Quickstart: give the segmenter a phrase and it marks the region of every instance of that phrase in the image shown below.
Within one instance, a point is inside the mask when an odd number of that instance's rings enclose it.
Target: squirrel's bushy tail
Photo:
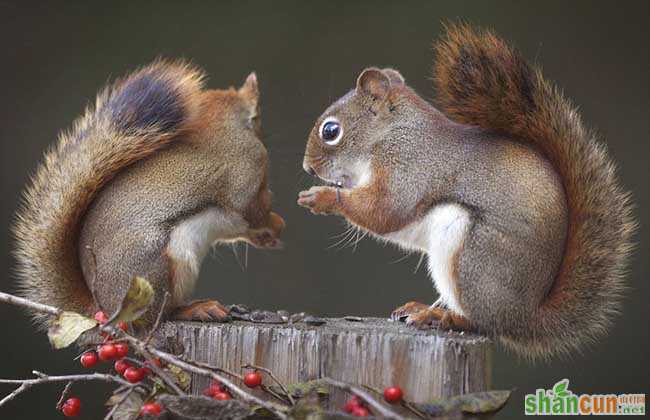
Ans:
[[[48,151],[24,193],[23,201],[17,215],[14,231],[18,264],[19,290],[27,299],[86,314],[95,307],[92,295],[84,280],[78,257],[77,241],[83,216],[99,190],[123,168],[150,155],[177,138],[198,112],[200,91],[202,87],[203,74],[185,63],[156,62],[114,83],[98,95],[95,105],[76,121],[71,131],[61,134],[56,145]],[[43,323],[49,318],[41,314],[34,314],[36,321]]]
[[[473,29],[466,25],[448,26],[446,35],[435,47],[437,60],[433,69],[440,107],[453,120],[500,132],[532,144],[544,153],[562,177],[567,198],[570,219],[563,261],[554,283],[545,300],[537,310],[526,336],[505,334],[502,338],[506,344],[525,357],[536,358],[577,350],[604,333],[611,321],[612,315],[618,311],[624,286],[623,277],[632,245],[631,239],[635,226],[629,194],[623,190],[616,177],[614,165],[594,135],[585,128],[577,111],[554,86],[544,79],[539,69],[529,66],[518,53],[491,32]]]

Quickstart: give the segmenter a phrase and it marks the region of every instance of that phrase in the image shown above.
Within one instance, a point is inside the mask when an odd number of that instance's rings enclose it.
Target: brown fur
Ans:
[[[621,188],[612,165],[603,148],[583,126],[578,115],[568,102],[509,46],[490,32],[476,31],[462,25],[449,27],[445,38],[436,45],[437,58],[434,75],[442,113],[430,105],[407,86],[397,70],[368,68],[357,79],[357,87],[330,106],[317,121],[308,139],[303,168],[338,187],[316,187],[300,194],[299,203],[317,213],[338,214],[381,238],[416,252],[435,252],[437,243],[428,242],[421,223],[433,208],[447,204],[469,216],[468,231],[450,263],[458,313],[444,308],[422,309],[422,305],[409,305],[407,323],[418,324],[436,317],[453,326],[466,326],[502,339],[521,354],[532,359],[579,349],[604,333],[619,305],[634,226],[629,195]],[[318,130],[324,122],[333,118],[341,124],[343,135],[335,145],[323,141]]]
[[[559,352],[567,353],[593,341],[610,325],[612,315],[618,311],[624,285],[623,276],[631,248],[631,237],[635,228],[629,194],[623,190],[615,174],[615,166],[607,156],[604,148],[583,125],[577,112],[555,87],[545,80],[538,69],[531,68],[518,53],[489,31],[474,30],[466,25],[448,27],[447,37],[435,46],[437,57],[434,73],[439,103],[443,111],[456,121],[511,135],[540,149],[550,160],[562,178],[566,193],[569,219],[564,258],[551,290],[531,321],[526,335],[504,334],[505,341],[515,349],[532,358]]]
[[[222,206],[229,215],[257,206],[259,214],[270,213],[270,201],[255,205],[262,180],[266,179],[267,155],[251,122],[259,113],[257,82],[253,73],[240,90],[203,91],[202,72],[184,63],[158,61],[111,85],[98,96],[95,106],[76,122],[72,130],[60,136],[57,146],[48,153],[28,187],[14,227],[22,295],[33,300],[86,314],[99,309],[111,312],[116,309],[134,275],[146,275],[154,287],[158,304],[166,290],[172,289],[179,274],[175,262],[166,251],[169,234],[176,224],[210,206]],[[35,313],[36,320],[44,322],[46,317]],[[250,184],[238,184],[230,179],[239,179]],[[245,228],[239,239],[247,239]]]

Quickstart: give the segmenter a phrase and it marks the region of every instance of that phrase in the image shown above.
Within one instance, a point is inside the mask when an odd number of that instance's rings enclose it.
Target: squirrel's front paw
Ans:
[[[313,214],[334,214],[339,201],[338,196],[339,193],[335,187],[321,186],[315,186],[306,191],[299,192],[299,197],[297,203],[301,206],[310,209]]]
[[[258,229],[249,229],[247,235],[247,239],[250,244],[258,248],[273,249],[278,249],[282,248],[282,241],[277,238],[274,229],[270,228],[260,228]]]

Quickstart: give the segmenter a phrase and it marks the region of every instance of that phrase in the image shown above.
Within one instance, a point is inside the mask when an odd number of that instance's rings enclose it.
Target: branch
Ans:
[[[164,312],[165,307],[169,298],[170,298],[170,293],[166,291],[164,295],[162,303],[156,319],[149,333],[144,341],[144,345],[149,345],[150,342],[153,336],[159,328]]]
[[[164,370],[158,367],[153,361],[148,364],[136,359],[128,357],[123,358],[128,361],[141,367],[146,367],[158,376],[163,382],[167,386],[176,394],[181,396],[185,396],[186,394],[175,382]],[[144,354],[146,360],[151,360],[153,359],[148,353]]]
[[[55,407],[56,407],[57,410],[61,410],[61,409],[70,390],[72,386],[73,382],[68,382],[64,388],[58,401]]]
[[[40,312],[48,313],[52,315],[59,315],[62,311],[61,309],[51,306],[34,302],[23,298],[2,292],[0,292],[0,302],[3,302],[18,306],[24,307]]]
[[[251,364],[247,364],[241,367],[247,369],[252,369],[262,371],[269,375],[269,376],[281,389],[287,396],[291,405],[294,406],[295,402],[291,394],[281,381],[276,377],[270,369],[264,367],[258,366]]]
[[[12,400],[18,395],[26,391],[33,386],[46,383],[70,382],[89,381],[100,381],[117,383],[124,386],[131,388],[138,386],[137,384],[131,384],[118,376],[98,373],[60,376],[50,376],[34,370],[33,373],[38,378],[28,379],[0,379],[0,383],[9,384],[19,384],[20,386],[0,401],[0,407]]]
[[[286,408],[263,400],[245,391],[237,386],[227,378],[210,370],[190,364],[168,353],[153,348],[148,349],[151,353],[167,363],[172,364],[184,370],[200,375],[209,377],[223,384],[231,391],[242,399],[250,403],[258,405],[267,409],[281,419],[288,419],[285,413]],[[134,345],[138,346],[136,338]]]
[[[428,418],[421,412],[411,403],[403,399],[400,403],[403,407],[415,414],[415,415],[420,418],[425,419]],[[363,386],[363,387],[377,394],[378,395],[383,395],[383,392],[370,386],[364,385]]]
[[[247,392],[239,387],[222,375],[208,369],[191,364],[180,359],[176,356],[159,350],[147,343],[126,333],[120,329],[109,324],[99,325],[98,329],[115,337],[129,342],[137,352],[145,357],[153,355],[169,364],[174,365],[186,371],[211,378],[220,382],[243,400],[265,408],[282,420],[287,419],[287,408],[261,399]],[[100,380],[114,382],[131,387],[137,386],[116,376],[96,373],[87,375],[47,376],[34,371],[35,375],[44,375],[37,379],[15,380],[0,380],[0,383],[13,383],[21,385],[0,402],[0,406],[9,401],[32,386],[41,383],[69,381]],[[57,315],[63,311],[61,309],[51,306],[39,304],[19,297],[0,292],[0,302],[5,302],[39,311]]]
[[[356,395],[366,402],[382,416],[390,419],[403,420],[406,419],[402,416],[389,409],[375,399],[366,391],[352,385],[326,377],[322,377],[319,381],[351,393]]]

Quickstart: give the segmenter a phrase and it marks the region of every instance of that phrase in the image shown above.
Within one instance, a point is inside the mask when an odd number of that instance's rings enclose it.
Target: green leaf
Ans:
[[[498,390],[494,391],[489,391],[465,394],[448,398],[437,399],[430,403],[424,404],[413,404],[418,410],[430,416],[434,417],[460,413],[469,414],[476,414],[493,413],[501,409],[506,403],[510,396],[511,391],[507,390]]]
[[[121,322],[131,322],[141,317],[147,310],[153,301],[154,295],[153,288],[147,280],[141,277],[134,277],[131,284],[130,288],[124,298],[116,315],[111,320],[111,324],[115,324]]]
[[[56,349],[61,349],[66,347],[75,342],[84,332],[93,328],[99,323],[95,320],[91,319],[74,312],[63,312],[54,319],[48,331],[48,337],[52,346]]]
[[[555,384],[553,388],[553,392],[555,396],[560,397],[560,398],[569,396],[569,392],[567,390],[569,382],[569,380],[567,379],[563,379]]]

